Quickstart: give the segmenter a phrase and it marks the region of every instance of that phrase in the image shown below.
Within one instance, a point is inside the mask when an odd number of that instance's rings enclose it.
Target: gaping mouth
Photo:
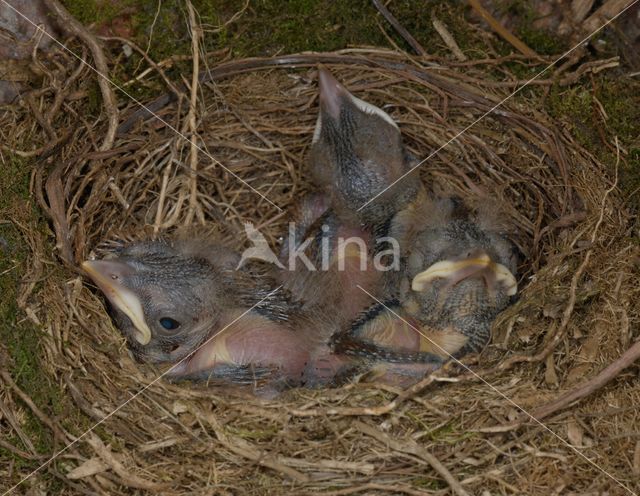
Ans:
[[[147,345],[151,339],[151,332],[145,320],[141,304],[139,298],[130,290],[125,287],[120,281],[119,273],[123,271],[120,263],[107,260],[99,261],[86,261],[81,264],[82,268],[96,284],[114,306],[125,314],[132,322],[137,332],[134,335],[135,340],[142,345]]]
[[[425,291],[432,282],[437,279],[449,279],[449,286],[453,286],[463,280],[472,277],[479,277],[483,278],[489,290],[494,292],[498,285],[503,286],[506,295],[511,296],[517,293],[517,281],[509,269],[503,265],[492,261],[488,255],[483,253],[477,256],[455,261],[449,260],[439,261],[414,277],[412,281],[412,291]]]

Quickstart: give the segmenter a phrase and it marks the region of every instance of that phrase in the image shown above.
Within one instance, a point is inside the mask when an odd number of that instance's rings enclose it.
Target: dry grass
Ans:
[[[545,419],[546,428],[532,421],[502,429],[520,414],[504,396],[530,411],[572,389],[621,355],[638,336],[638,247],[628,237],[629,216],[615,186],[615,177],[542,112],[535,99],[519,95],[474,126],[422,165],[421,174],[428,187],[473,197],[490,196],[502,206],[518,229],[526,263],[522,271],[520,300],[497,320],[492,344],[472,365],[496,390],[454,368],[446,368],[439,377],[406,394],[373,385],[354,384],[339,389],[291,391],[275,401],[239,398],[226,391],[156,382],[79,441],[18,491],[36,487],[45,476],[59,479],[60,493],[266,494],[449,494],[449,485],[431,468],[434,456],[469,494],[625,494],[624,489],[583,457],[587,457],[631,489],[640,490],[640,441],[637,435],[638,380],[633,373],[624,373],[614,382],[580,402]],[[204,60],[213,70],[196,90],[197,104],[189,113],[190,90],[157,111],[164,121],[136,122],[105,151],[99,151],[108,130],[107,119],[87,116],[85,94],[95,76],[61,53],[41,63],[46,69],[42,91],[33,92],[33,105],[18,107],[0,117],[7,150],[31,135],[41,159],[33,174],[32,192],[51,219],[52,234],[28,225],[20,226],[31,247],[29,272],[25,273],[19,302],[26,315],[41,322],[41,361],[44,372],[64,391],[65,399],[86,414],[83,426],[40,412],[42,423],[54,434],[56,451],[132,397],[158,375],[156,370],[132,362],[100,299],[76,271],[76,264],[112,237],[171,232],[188,225],[217,230],[238,247],[243,220],[252,220],[275,243],[287,224],[286,210],[310,188],[305,160],[317,113],[316,63],[323,62],[355,95],[385,108],[400,125],[408,148],[417,157],[426,157],[509,94],[488,75],[504,69],[504,59],[456,63],[433,58],[417,61],[403,54],[367,49],[328,54],[292,56],[286,59]],[[0,377],[0,431],[18,437],[24,410],[40,411],[27,403],[7,372]],[[4,486],[29,473],[25,465],[13,465],[0,471]],[[137,106],[120,97],[120,122],[126,122]],[[25,459],[38,455],[18,441],[11,451]],[[272,205],[246,186],[241,179],[272,201]],[[77,71],[69,87],[61,84]],[[557,76],[574,81],[579,74]]]

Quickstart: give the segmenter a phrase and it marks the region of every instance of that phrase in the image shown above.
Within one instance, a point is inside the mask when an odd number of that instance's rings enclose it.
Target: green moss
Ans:
[[[555,85],[551,90],[548,100],[548,106],[551,114],[563,124],[572,129],[574,136],[584,145],[588,145],[596,136],[597,131],[591,124],[591,119],[593,108],[593,101],[591,93],[588,88],[580,86],[575,86],[567,88],[561,88]]]
[[[354,45],[389,46],[379,24],[400,48],[411,50],[405,42],[379,14],[369,0],[357,0],[346,2],[307,0],[261,0],[251,3],[240,19],[224,27],[225,22],[244,7],[244,0],[193,0],[205,33],[205,51],[229,47],[236,56],[269,55],[279,52],[318,51],[336,50]],[[191,43],[188,28],[188,15],[181,0],[165,0],[157,13],[157,2],[140,2],[136,0],[120,0],[116,2],[101,0],[62,0],[69,11],[85,25],[107,26],[118,17],[126,18],[134,34],[133,39],[142,47],[149,47],[149,55],[157,61],[173,55],[190,53]],[[478,40],[473,37],[464,20],[465,8],[463,4],[451,4],[430,0],[420,6],[421,15],[416,15],[416,2],[401,0],[393,3],[390,8],[403,26],[432,54],[447,51],[432,25],[432,16],[436,15],[446,25],[463,49],[472,48]]]
[[[497,3],[497,8],[501,14],[508,14],[518,19],[517,26],[513,30],[513,34],[538,54],[544,55],[548,55],[560,53],[567,44],[567,40],[559,37],[544,30],[535,28],[534,23],[539,17],[539,13],[536,12],[535,7],[531,2],[520,0],[508,0]]]
[[[445,481],[441,481],[433,478],[425,477],[419,477],[411,480],[413,486],[422,488],[431,491],[441,491],[449,487]]]
[[[367,0],[359,0],[344,2],[298,0],[278,1],[274,0],[262,0],[251,4],[250,8],[243,16],[242,21],[230,24],[222,33],[215,44],[215,48],[231,48],[237,56],[241,56],[274,54],[278,52],[320,51],[340,49],[353,44],[371,44],[382,45],[386,44],[383,36],[375,23],[375,10]],[[227,0],[220,3],[220,18],[227,19],[241,8],[244,2],[240,0]]]
[[[121,13],[123,8],[134,6],[137,2],[133,0],[120,0],[116,2],[101,0],[62,0],[62,3],[71,14],[79,21],[86,26],[93,24],[101,24],[111,21]]]
[[[28,226],[32,229],[48,230],[29,192],[30,175],[34,164],[27,160],[8,154],[3,154],[2,174],[0,180],[0,295],[0,339],[9,355],[9,362],[3,365],[11,374],[16,383],[47,416],[65,418],[65,427],[75,429],[83,418],[55,383],[42,368],[42,356],[41,343],[44,332],[24,315],[17,303],[19,285],[26,270],[28,247],[17,225]],[[39,421],[27,406],[23,404],[23,413],[21,427],[39,453],[48,454],[54,449],[51,431]],[[6,450],[0,450],[0,460],[13,459],[15,466],[15,474],[34,468],[38,464],[31,460],[25,460]],[[6,440],[21,449],[27,450],[18,437],[14,436]],[[55,478],[48,480],[50,491],[54,492]]]
[[[330,51],[357,45],[389,46],[389,42],[380,28],[401,48],[411,52],[411,48],[395,31],[368,0],[355,0],[350,2],[291,0],[285,2],[274,0],[263,0],[252,4],[250,12],[246,13],[241,22],[230,25],[225,41],[239,56],[272,54],[278,52],[319,51]],[[419,7],[420,15],[416,15],[416,3],[408,0],[399,0],[392,3],[389,8],[398,20],[430,54],[448,53],[432,25],[432,15],[436,16],[445,23],[463,50],[473,45],[472,36],[465,27],[464,16],[465,9],[463,5],[432,1],[423,2]],[[225,16],[240,8],[242,1],[223,1]]]
[[[640,82],[624,77],[606,74],[598,74],[592,78],[589,85],[579,84],[566,88],[552,87],[547,102],[547,108],[550,114],[567,126],[580,143],[601,161],[612,168],[616,162],[616,151],[612,144],[616,136],[622,148],[627,151],[620,163],[620,188],[628,195],[635,193],[640,186]],[[640,207],[639,194],[630,199],[632,207],[639,211]],[[606,115],[606,120],[602,114],[602,110]]]
[[[261,430],[236,428],[230,425],[227,430],[235,436],[240,437],[246,439],[254,440],[267,441],[273,438],[279,431],[275,429],[265,429]]]
[[[407,417],[414,421],[421,430],[430,431],[427,436],[431,441],[442,442],[448,444],[453,444],[466,439],[477,437],[477,433],[467,432],[460,425],[456,425],[453,423],[449,423],[435,429],[431,430],[432,427],[426,424],[417,416],[410,412],[407,412]]]
[[[12,362],[10,370],[15,381],[39,406],[47,405],[59,412],[58,403],[61,393],[49,385],[38,361],[40,331],[30,321],[22,319],[17,304],[18,285],[25,266],[27,249],[18,229],[14,223],[3,220],[0,224],[0,246],[4,256],[0,256],[0,294],[4,295],[0,301],[0,340],[5,343]],[[0,183],[0,219],[11,218],[23,224],[33,222],[34,208],[30,202],[28,191],[30,164],[20,158],[5,155],[3,179]],[[27,414],[23,428],[40,452],[46,452],[51,449],[50,434],[25,407]]]

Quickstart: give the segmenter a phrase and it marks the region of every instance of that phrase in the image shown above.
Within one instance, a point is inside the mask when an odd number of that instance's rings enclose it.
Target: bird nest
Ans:
[[[18,411],[29,408],[54,435],[54,454],[99,423],[30,480],[32,485],[54,474],[68,493],[95,492],[129,495],[133,489],[168,494],[388,494],[505,494],[509,493],[544,494],[565,489],[576,494],[624,491],[614,479],[637,489],[632,472],[636,441],[627,435],[634,427],[639,396],[637,378],[623,374],[604,388],[596,381],[587,382],[630,347],[639,326],[637,248],[628,237],[630,216],[616,187],[617,169],[603,165],[574,141],[570,133],[541,110],[539,93],[526,90],[503,102],[514,82],[497,82],[507,65],[534,65],[522,57],[454,63],[436,58],[413,59],[397,52],[363,49],[324,54],[304,54],[262,59],[206,60],[209,67],[196,82],[171,84],[168,95],[145,102],[146,110],[122,95],[118,106],[106,99],[99,118],[87,103],[86,92],[96,91],[96,76],[74,59],[61,53],[50,55],[40,94],[1,117],[10,143],[22,143],[24,133],[41,137],[31,190],[50,220],[51,232],[35,225],[21,227],[32,251],[19,302],[28,317],[41,325],[39,354],[43,373],[60,386],[68,415],[48,415],[46,405],[29,404],[29,396],[3,375],[5,403]],[[316,69],[321,62],[354,94],[385,109],[399,123],[407,149],[422,161],[420,174],[428,188],[474,198],[489,197],[499,204],[518,231],[524,263],[521,269],[519,300],[496,319],[490,344],[482,354],[464,359],[467,368],[452,364],[404,392],[384,385],[354,383],[338,388],[292,390],[269,402],[195,384],[169,384],[152,366],[136,364],[107,315],[101,295],[80,275],[77,264],[113,237],[168,234],[189,227],[199,232],[214,230],[236,248],[243,248],[243,222],[252,221],[275,247],[286,229],[289,209],[311,189],[306,158],[318,112]],[[554,82],[567,85],[598,66],[593,64]],[[32,469],[19,466],[10,478],[13,483]]]

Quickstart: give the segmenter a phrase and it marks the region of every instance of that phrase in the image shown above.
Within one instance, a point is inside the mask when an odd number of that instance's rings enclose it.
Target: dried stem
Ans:
[[[479,0],[468,0],[468,2],[473,9],[485,20],[496,33],[522,53],[524,55],[534,58],[538,58],[538,54],[530,48],[501,24],[481,5]]]
[[[382,0],[372,0],[372,2],[375,7],[400,35],[413,49],[418,55],[427,56],[428,54],[424,48],[417,41],[399,22],[381,1]]]
[[[111,85],[107,60],[101,47],[95,36],[92,34],[81,24],[56,0],[44,0],[45,4],[55,15],[58,19],[58,25],[68,33],[81,39],[89,48],[92,54],[98,74],[97,82],[100,88],[103,99],[103,103],[108,119],[108,127],[99,150],[103,151],[108,150],[112,147],[115,137],[119,119],[119,115],[116,98]]]
[[[190,133],[190,167],[191,171],[190,178],[190,194],[188,211],[185,222],[188,226],[191,223],[195,214],[198,199],[197,174],[198,158],[198,147],[196,143],[198,139],[196,120],[198,90],[199,84],[199,41],[201,37],[201,29],[196,17],[196,13],[190,0],[186,0],[187,8],[189,15],[189,20],[192,43],[192,54],[193,58],[190,101],[189,111],[187,117]]]

